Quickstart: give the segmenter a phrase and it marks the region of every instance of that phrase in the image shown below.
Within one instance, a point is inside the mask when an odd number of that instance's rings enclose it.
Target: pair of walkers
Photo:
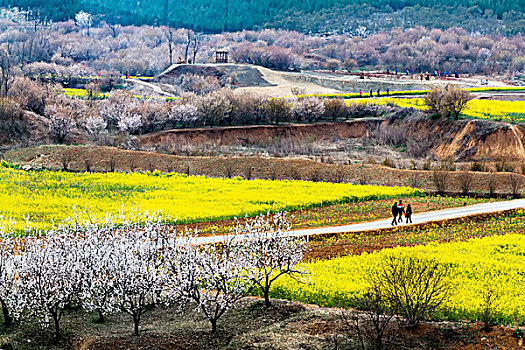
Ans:
[[[391,224],[394,226],[398,224],[398,223],[402,223],[402,217],[404,213],[405,215],[407,224],[410,220],[410,223],[412,223],[412,218],[411,220],[412,213],[412,209],[410,204],[407,205],[406,210],[403,203],[401,199],[398,204],[398,202],[394,202],[393,206],[392,207],[392,211],[393,219]]]

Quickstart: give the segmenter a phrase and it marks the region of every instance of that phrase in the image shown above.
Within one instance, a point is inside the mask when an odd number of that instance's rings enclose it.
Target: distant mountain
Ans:
[[[347,0],[147,0],[139,1],[113,0],[0,0],[0,5],[6,7],[16,7],[32,11],[34,16],[44,19],[58,21],[72,19],[78,11],[82,10],[98,15],[104,21],[126,25],[161,25],[168,24],[174,27],[183,27],[209,33],[269,27],[277,27],[313,33],[352,32],[360,35],[367,31],[372,32],[396,26],[403,27],[413,27],[419,25],[436,28],[443,28],[455,26],[462,27],[472,32],[493,32],[507,35],[519,33],[525,28],[525,0],[371,0],[367,1]]]

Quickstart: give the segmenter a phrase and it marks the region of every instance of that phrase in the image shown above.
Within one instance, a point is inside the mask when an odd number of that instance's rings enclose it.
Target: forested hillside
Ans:
[[[232,31],[265,27],[277,27],[305,32],[333,32],[364,31],[373,32],[395,26],[412,27],[419,25],[436,28],[446,28],[452,26],[464,27],[473,32],[494,32],[508,35],[517,33],[525,27],[525,20],[523,16],[525,0],[372,0],[365,3],[355,0],[311,0],[307,1],[285,0],[152,0],[148,1],[106,0],[47,0],[0,0],[0,5],[32,10],[33,14],[42,19],[60,21],[74,18],[75,13],[81,10],[100,15],[99,20],[127,25],[159,25],[168,24],[174,27],[183,27],[204,32]]]

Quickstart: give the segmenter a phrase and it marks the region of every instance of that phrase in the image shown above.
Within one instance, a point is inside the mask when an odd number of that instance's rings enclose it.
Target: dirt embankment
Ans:
[[[480,120],[434,121],[416,116],[415,117],[382,119],[361,119],[344,122],[293,125],[232,127],[189,129],[181,129],[157,132],[140,137],[140,145],[146,149],[155,149],[168,148],[173,145],[210,146],[221,146],[270,145],[278,141],[303,142],[334,141],[344,139],[367,139],[380,145],[391,146],[405,145],[409,155],[418,158],[431,158],[442,160],[451,158],[459,162],[475,161],[484,159],[494,161],[502,160],[515,162],[525,160],[525,126]]]
[[[370,137],[370,132],[382,122],[379,120],[359,120],[347,123],[328,123],[306,124],[284,125],[272,126],[268,125],[260,126],[229,127],[189,129],[179,129],[157,132],[145,135],[140,138],[140,142],[143,147],[153,147],[168,144],[209,145],[215,146],[267,144],[284,139],[289,139],[293,141],[316,140],[328,140],[336,138],[361,138]]]

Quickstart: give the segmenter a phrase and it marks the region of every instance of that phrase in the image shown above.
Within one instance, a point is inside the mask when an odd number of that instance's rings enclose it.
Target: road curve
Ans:
[[[419,224],[446,220],[482,214],[486,214],[521,208],[525,209],[525,199],[519,199],[506,201],[489,203],[484,203],[461,207],[413,214],[412,218],[413,224],[403,224],[403,226],[409,226]],[[392,218],[352,224],[347,225],[295,230],[289,231],[288,236],[293,237],[318,235],[339,233],[358,232],[363,232],[391,228],[391,224]],[[224,236],[206,236],[197,238],[197,244],[219,243],[224,240]],[[249,238],[246,234],[244,237]],[[417,207],[413,209],[417,210]]]

